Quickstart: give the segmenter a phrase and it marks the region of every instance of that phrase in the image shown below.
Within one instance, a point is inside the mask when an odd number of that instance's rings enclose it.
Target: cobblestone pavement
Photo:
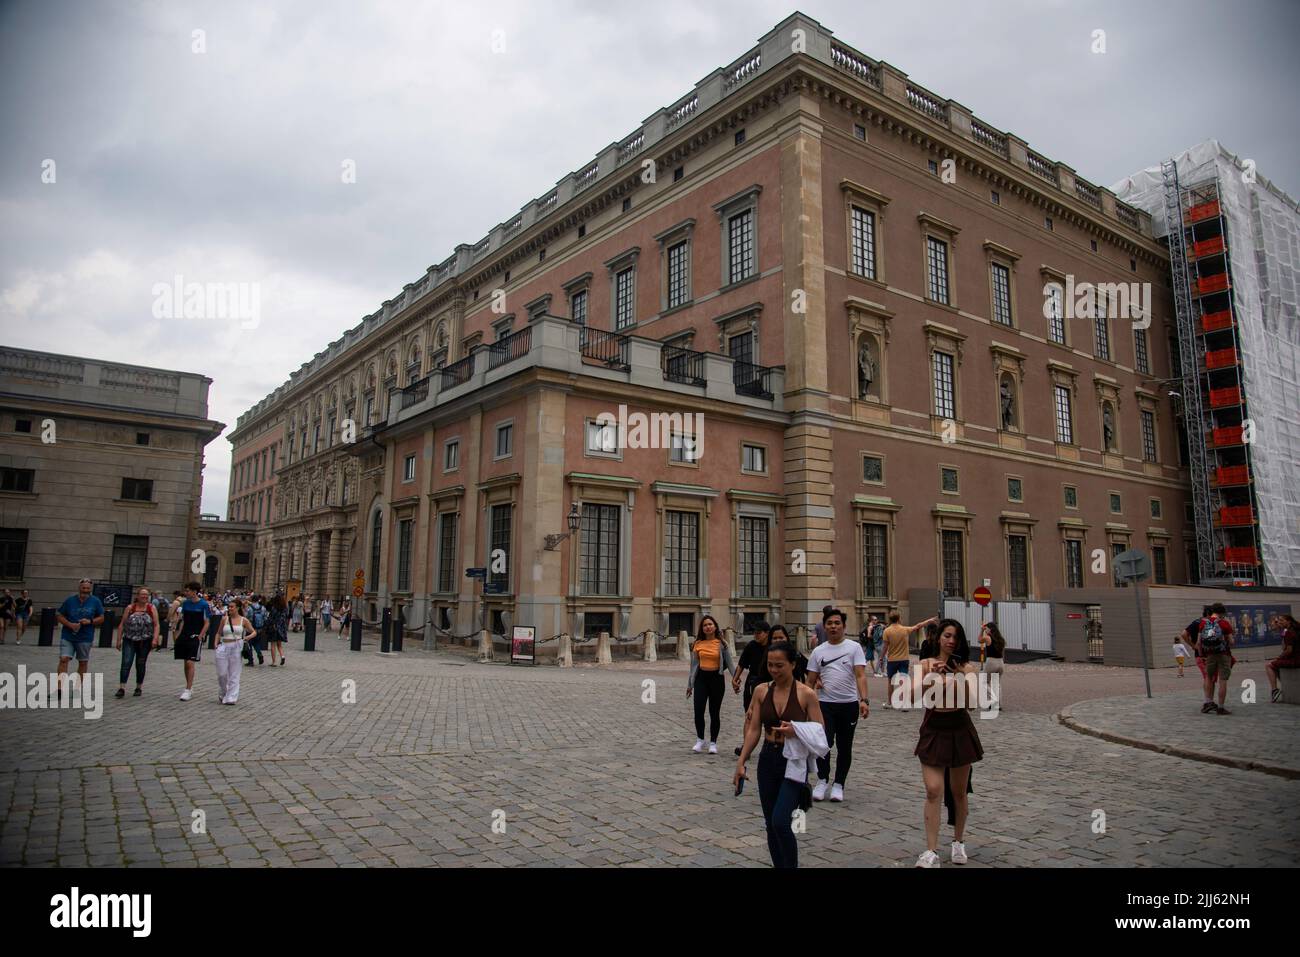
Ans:
[[[695,755],[683,664],[673,661],[566,670],[476,663],[454,653],[406,651],[399,658],[349,652],[338,639],[321,637],[317,654],[292,650],[286,668],[246,669],[239,705],[218,705],[211,652],[205,652],[192,702],[177,701],[180,667],[166,650],[151,660],[143,698],[107,699],[99,721],[70,710],[0,710],[0,863],[7,865],[194,865],[768,866],[754,775],[741,798],[729,786],[741,721],[739,698],[727,694],[720,756]],[[967,839],[972,867],[1062,865],[1294,866],[1300,859],[1299,782],[1113,744],[1060,726],[1051,714],[1017,710],[977,723],[987,756],[976,768]],[[801,865],[911,866],[922,847],[920,772],[913,755],[919,714],[876,710],[858,729],[845,803],[814,805],[800,840]],[[0,671],[54,670],[54,648],[0,646]],[[1187,812],[1200,794],[1231,794],[1234,813],[1209,820]],[[107,669],[105,691],[115,690],[117,652],[95,648],[91,669]],[[1056,678],[1027,664],[1007,669],[1023,689]],[[347,680],[355,681],[356,704],[342,703]],[[194,833],[195,810],[206,814],[206,833]],[[1142,677],[1107,669],[1127,687]],[[1195,691],[1178,693],[1195,713]]]

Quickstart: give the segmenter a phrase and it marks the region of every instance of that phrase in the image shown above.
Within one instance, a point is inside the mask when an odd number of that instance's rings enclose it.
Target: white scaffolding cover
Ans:
[[[1211,139],[1176,156],[1179,184],[1185,188],[1218,178],[1221,207],[1227,223],[1234,310],[1239,327],[1242,375],[1249,415],[1256,425],[1256,440],[1251,449],[1261,550],[1267,585],[1300,587],[1300,295],[1300,210],[1295,201],[1255,172],[1253,182],[1246,182],[1247,165]],[[1111,187],[1119,198],[1150,213],[1156,236],[1168,235],[1161,170],[1157,164],[1131,176]]]

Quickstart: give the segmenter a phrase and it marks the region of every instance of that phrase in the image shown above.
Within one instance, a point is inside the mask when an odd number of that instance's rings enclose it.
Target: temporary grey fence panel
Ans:
[[[969,643],[975,646],[983,622],[992,620],[992,606],[983,608],[973,601],[946,599],[944,603],[944,617],[951,618],[961,622]],[[973,653],[978,650],[973,647]]]
[[[1009,648],[1049,653],[1054,651],[1051,609],[1051,603],[1046,601],[1000,601],[995,603],[997,622]]]

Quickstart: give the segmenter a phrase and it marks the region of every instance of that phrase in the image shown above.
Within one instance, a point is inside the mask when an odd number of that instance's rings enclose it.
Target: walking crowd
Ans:
[[[205,642],[214,653],[220,703],[233,706],[239,699],[243,665],[264,666],[269,652],[271,667],[286,666],[284,647],[289,631],[302,631],[304,620],[319,615],[321,629],[329,633],[337,620],[340,639],[349,628],[352,614],[351,602],[344,600],[336,608],[327,597],[319,602],[308,596],[297,596],[290,602],[282,592],[270,597],[243,591],[204,592],[199,582],[191,581],[169,599],[142,586],[123,610],[112,645],[121,655],[117,698],[123,698],[133,670],[135,674],[134,698],[142,696],[149,655],[172,640],[173,659],[182,663],[184,687],[178,694],[179,701],[192,700],[196,670]],[[75,659],[79,676],[87,673],[97,628],[103,627],[108,614],[100,598],[93,594],[93,582],[82,578],[75,594],[68,597],[56,611],[56,622],[61,626],[57,697],[62,700],[64,676]],[[0,644],[7,615],[15,605],[7,589],[0,598]],[[19,644],[32,606],[24,590],[25,612],[20,619]],[[24,606],[18,603],[15,617]]]

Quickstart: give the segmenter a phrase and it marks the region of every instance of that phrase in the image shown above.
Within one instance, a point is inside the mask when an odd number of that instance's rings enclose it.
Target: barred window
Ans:
[[[1157,456],[1155,425],[1155,417],[1153,412],[1143,410],[1141,414],[1141,418],[1143,449],[1143,457],[1145,461],[1156,462]]]
[[[729,284],[739,282],[750,277],[754,272],[753,210],[749,209],[728,218],[729,252]]]
[[[1134,328],[1134,334],[1136,367],[1139,372],[1147,374],[1151,373],[1146,329],[1140,328]]]
[[[616,275],[615,286],[615,299],[616,303],[615,322],[615,329],[621,329],[631,325],[635,322],[634,302],[634,269],[630,267],[621,271]]]
[[[876,279],[875,246],[876,242],[875,229],[875,214],[854,205],[851,209],[851,270],[857,275],[872,279]]]
[[[133,536],[115,535],[114,540],[110,575],[113,582],[134,585],[144,582],[146,575],[148,544],[148,536]]]
[[[667,306],[670,310],[689,301],[689,241],[683,241],[669,248],[667,255],[668,261],[668,275]]]
[[[1008,535],[1009,597],[1023,599],[1028,597],[1029,593],[1028,559],[1027,538],[1022,535]]]
[[[588,293],[585,289],[573,294],[570,301],[571,311],[571,319],[576,324],[585,325],[587,321],[587,315]]]
[[[456,570],[456,545],[458,518],[457,513],[443,513],[439,519],[439,573],[438,590],[442,592],[454,592],[457,583]]]
[[[935,415],[946,418],[955,418],[955,396],[953,366],[953,355],[935,350],[933,354],[933,379]]]
[[[1053,343],[1066,344],[1066,335],[1063,304],[1063,289],[1058,285],[1052,284],[1049,288],[1047,308],[1049,339]]]
[[[1006,266],[996,263],[991,265],[991,279],[993,298],[993,318],[995,322],[1008,326],[1012,324],[1009,274],[1009,270]]]
[[[617,595],[619,590],[620,507],[616,505],[584,504],[581,525],[580,583],[582,595]]]
[[[1057,384],[1054,388],[1055,398],[1056,438],[1059,443],[1069,444],[1073,443],[1070,388]]]
[[[370,582],[372,590],[378,590],[379,575],[381,554],[383,521],[382,513],[377,511],[373,519],[372,530],[370,572]]]
[[[489,558],[489,581],[500,586],[504,590],[509,591],[509,557],[511,545],[511,534],[512,504],[492,505],[491,514],[490,551]],[[491,567],[496,564],[491,557],[499,552],[504,553],[505,559],[505,571],[497,572],[491,571]]]
[[[942,535],[942,555],[944,590],[946,595],[957,596],[965,594],[964,575],[963,532],[956,530],[943,530]]]
[[[1126,583],[1121,581],[1120,576],[1120,567],[1116,560],[1123,552],[1127,550],[1127,544],[1120,542],[1112,542],[1111,547],[1111,561],[1113,582],[1116,587],[1126,587]]]
[[[889,594],[888,571],[888,530],[886,525],[877,523],[865,523],[863,527],[863,595],[869,598],[886,598]]]
[[[1107,310],[1107,297],[1099,292],[1095,295],[1095,356],[1102,359],[1111,359]]]
[[[1166,550],[1164,547],[1152,547],[1152,553],[1154,584],[1168,584]]]
[[[699,512],[667,511],[665,517],[665,594],[672,596],[693,596],[698,594]]]
[[[765,518],[741,516],[739,528],[739,552],[740,598],[766,598],[769,593],[769,520]]]
[[[949,304],[948,265],[948,246],[944,241],[928,236],[927,241],[928,257],[929,299],[944,304]]]
[[[1066,571],[1066,587],[1083,587],[1083,542],[1076,539],[1070,539],[1065,542]]]
[[[413,520],[407,519],[399,521],[398,528],[398,544],[397,591],[409,591],[411,587],[411,555]]]

